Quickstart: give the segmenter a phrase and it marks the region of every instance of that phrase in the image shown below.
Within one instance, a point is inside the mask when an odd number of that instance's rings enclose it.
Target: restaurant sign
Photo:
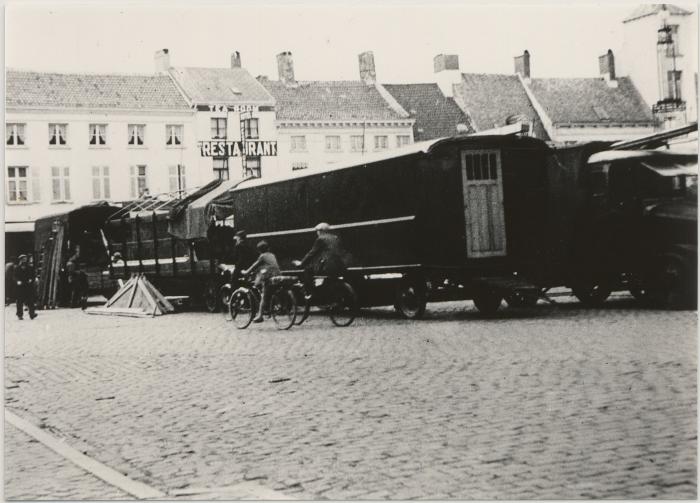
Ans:
[[[240,141],[228,141],[213,140],[209,141],[202,141],[198,142],[201,157],[227,157],[250,156],[277,156],[277,141],[246,140]]]

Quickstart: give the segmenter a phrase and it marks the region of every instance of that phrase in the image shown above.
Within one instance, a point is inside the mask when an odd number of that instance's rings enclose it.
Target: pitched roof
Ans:
[[[248,104],[264,104],[274,105],[274,100],[261,84],[243,68],[214,68],[192,67],[171,67],[170,73],[190,101],[194,104],[218,104],[225,105]]]
[[[260,81],[276,100],[277,120],[307,120],[311,121],[326,120],[338,121],[367,120],[398,120],[407,118],[393,107],[380,93],[377,87],[373,85],[368,85],[361,81],[299,81],[294,85],[286,85],[282,82],[261,78]]]
[[[109,109],[188,109],[188,105],[168,75],[87,74],[67,74],[12,70],[8,69],[6,73],[6,107],[104,108]]]
[[[517,75],[494,74],[471,74],[462,74],[462,81],[454,86],[456,100],[468,114],[474,127],[478,130],[485,130],[506,125],[506,119],[513,115],[522,115],[530,121],[535,137],[545,140],[550,140],[537,113],[533,107],[521,82]]]
[[[469,119],[458,106],[453,99],[445,97],[437,84],[431,83],[423,84],[384,84],[384,87],[405,110],[415,119],[414,130],[414,140],[418,141],[451,136],[457,134],[456,124],[463,124],[468,127],[469,132],[473,132]]]
[[[536,99],[543,107],[547,115],[554,124],[569,123],[608,123],[649,124],[653,122],[652,112],[628,77],[619,77],[617,88],[610,87],[602,78],[560,78],[532,79],[529,86]]]
[[[624,23],[648,16],[657,14],[662,10],[667,10],[670,15],[689,15],[691,12],[671,4],[644,4],[637,7],[628,17],[623,20]]]

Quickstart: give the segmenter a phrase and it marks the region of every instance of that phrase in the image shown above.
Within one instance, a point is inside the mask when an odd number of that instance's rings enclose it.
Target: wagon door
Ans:
[[[463,197],[466,232],[467,254],[469,258],[496,256],[502,256],[506,254],[506,242],[504,216],[501,159],[500,150],[474,150],[462,152],[462,171]]]

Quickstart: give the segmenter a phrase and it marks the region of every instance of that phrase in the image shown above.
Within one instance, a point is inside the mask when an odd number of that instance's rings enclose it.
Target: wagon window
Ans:
[[[465,154],[466,179],[472,181],[483,180],[498,180],[498,170],[497,157],[495,152],[491,152],[489,153],[469,153]]]

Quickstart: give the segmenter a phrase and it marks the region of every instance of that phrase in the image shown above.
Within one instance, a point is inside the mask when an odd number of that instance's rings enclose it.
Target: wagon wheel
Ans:
[[[426,307],[427,299],[425,282],[418,278],[403,280],[398,287],[394,308],[403,318],[410,319],[420,319],[424,315]]]
[[[599,281],[583,281],[579,282],[572,287],[572,292],[579,300],[583,304],[588,307],[598,307],[602,306],[610,294],[612,290],[608,282],[601,280]]]

